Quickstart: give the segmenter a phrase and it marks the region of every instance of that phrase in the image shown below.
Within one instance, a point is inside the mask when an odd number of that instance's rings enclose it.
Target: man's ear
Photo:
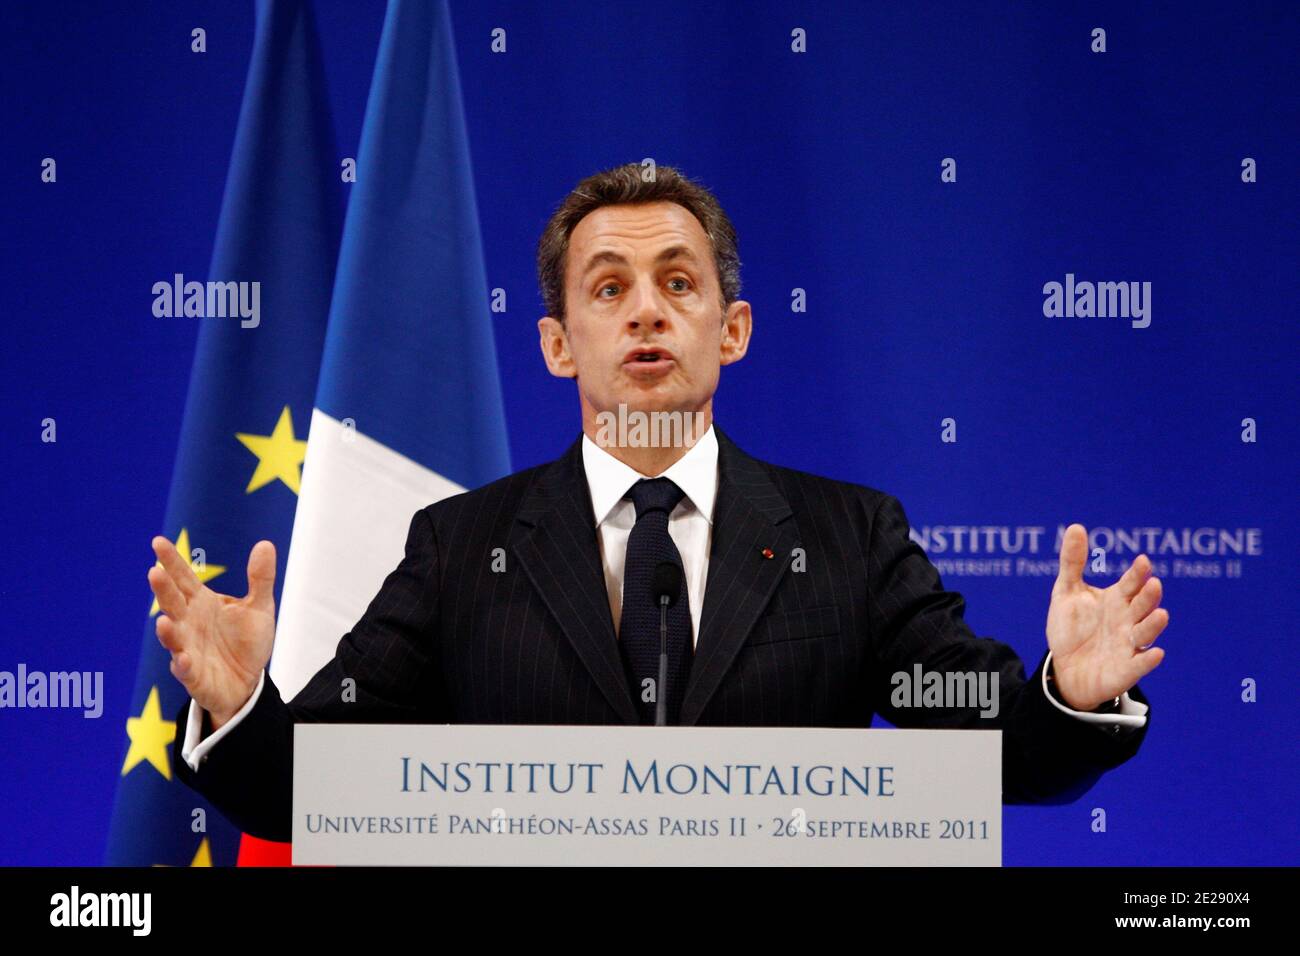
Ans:
[[[567,378],[576,378],[576,367],[570,351],[566,329],[561,322],[550,316],[543,316],[538,322],[541,350],[549,371],[553,376]]]
[[[720,350],[720,365],[727,365],[738,361],[746,355],[752,330],[752,315],[750,303],[742,300],[735,300],[729,307],[724,317]]]

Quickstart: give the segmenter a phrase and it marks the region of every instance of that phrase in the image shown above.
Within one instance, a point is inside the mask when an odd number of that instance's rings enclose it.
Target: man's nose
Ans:
[[[668,311],[664,306],[664,301],[652,278],[637,283],[633,296],[633,306],[629,321],[629,327],[633,330],[642,327],[652,327],[658,330],[665,328],[669,321]]]

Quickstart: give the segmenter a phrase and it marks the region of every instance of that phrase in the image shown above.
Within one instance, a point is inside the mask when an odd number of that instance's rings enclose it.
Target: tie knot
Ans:
[[[684,496],[684,492],[670,478],[639,479],[623,497],[634,502],[638,522],[645,513],[658,510],[670,514]]]

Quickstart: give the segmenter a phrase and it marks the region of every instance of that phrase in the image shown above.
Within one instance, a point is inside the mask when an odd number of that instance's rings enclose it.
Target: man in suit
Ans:
[[[156,631],[191,699],[177,719],[185,734],[176,772],[245,832],[279,841],[290,838],[293,725],[298,722],[648,724],[660,719],[683,725],[868,727],[875,713],[900,726],[1001,729],[1006,802],[1072,800],[1137,750],[1146,733],[1149,704],[1135,684],[1164,657],[1152,644],[1169,621],[1149,558],[1140,555],[1118,582],[1103,590],[1083,583],[1087,533],[1075,524],[1064,535],[1046,626],[1048,649],[1031,678],[1009,645],[975,636],[964,622],[962,596],[944,589],[896,498],[879,491],[762,462],[741,451],[711,420],[720,368],[745,356],[752,328],[750,305],[740,299],[735,230],[710,192],[668,167],[647,178],[636,165],[600,172],[579,184],[552,216],[538,246],[539,279],[548,314],[539,321],[540,345],[551,373],[576,380],[584,433],[560,459],[427,506],[412,517],[404,557],[330,661],[286,704],[266,672],[274,637],[274,547],[260,541],[249,555],[247,597],[219,596],[200,583],[166,538],[152,541],[160,562],[147,575],[162,608]],[[896,693],[898,674],[912,675],[918,663],[927,674],[978,676],[997,689],[996,707],[944,698],[925,708]],[[610,424],[655,416],[681,426],[668,443]],[[667,593],[669,667],[663,687],[658,673],[660,593]],[[506,572],[489,573],[503,548]]]

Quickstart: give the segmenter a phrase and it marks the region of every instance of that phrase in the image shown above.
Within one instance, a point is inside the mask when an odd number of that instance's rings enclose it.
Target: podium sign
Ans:
[[[1001,865],[1001,731],[728,727],[397,725],[298,724],[295,728],[293,863],[311,865]]]

